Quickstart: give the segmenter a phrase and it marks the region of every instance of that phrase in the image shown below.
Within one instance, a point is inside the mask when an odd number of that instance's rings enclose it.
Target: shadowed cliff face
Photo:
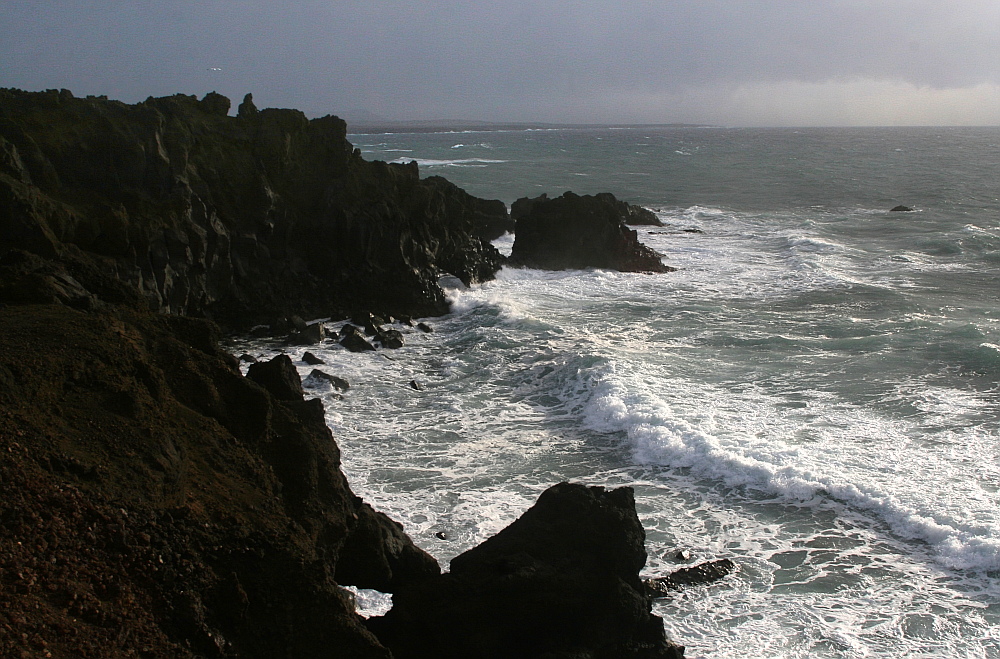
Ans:
[[[237,327],[283,314],[329,315],[362,306],[407,315],[434,315],[448,311],[437,278],[446,271],[469,283],[490,279],[503,261],[495,249],[475,235],[474,223],[484,223],[482,202],[440,178],[421,181],[416,166],[366,162],[346,139],[346,123],[332,116],[309,120],[298,110],[255,109],[247,97],[237,117],[228,116],[229,100],[213,92],[202,99],[180,95],[129,105],[100,98],[75,99],[68,91],[33,93],[0,89],[0,252],[16,247],[62,263],[74,271],[110,276],[140,290],[144,307],[163,312],[210,317]],[[488,213],[504,215],[507,210],[489,205]]]
[[[327,656],[331,647],[341,648],[346,656],[387,658],[389,654],[364,627],[341,583],[390,590],[439,573],[435,560],[411,543],[400,527],[353,495],[340,468],[340,456],[318,400],[303,400],[294,367],[284,355],[249,377],[241,376],[232,357],[218,349],[211,322],[120,310],[85,312],[56,304],[10,306],[0,309],[0,589],[0,656],[116,656],[291,657]],[[275,383],[291,380],[300,392],[290,394]]]

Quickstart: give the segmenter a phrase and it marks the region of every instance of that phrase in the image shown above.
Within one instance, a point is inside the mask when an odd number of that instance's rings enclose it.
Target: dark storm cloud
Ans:
[[[28,2],[8,0],[0,11],[0,85],[29,88],[66,87],[78,93],[101,93],[128,101],[177,92],[202,94],[214,88],[236,99],[251,90],[260,104],[301,107],[312,114],[364,110],[394,117],[458,117],[501,120],[769,122],[809,122],[794,113],[830,112],[830,123],[913,116],[1000,117],[1000,4],[994,0],[923,1],[681,0],[614,2],[505,2],[500,7],[477,2],[300,2],[290,7],[256,0],[199,2]],[[777,93],[789,96],[783,106],[773,104]],[[877,102],[880,90],[895,96]]]

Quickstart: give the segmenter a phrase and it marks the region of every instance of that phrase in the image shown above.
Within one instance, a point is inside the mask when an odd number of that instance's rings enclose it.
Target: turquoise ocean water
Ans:
[[[694,562],[729,557],[739,565],[738,574],[655,603],[670,636],[687,646],[688,657],[1000,657],[1000,138],[1000,128],[765,129],[608,127],[604,128],[351,135],[367,159],[420,163],[422,175],[443,175],[474,195],[511,202],[523,195],[608,192],[655,210],[666,226],[638,231],[678,272],[659,275],[626,274],[596,270],[560,272],[504,269],[495,281],[469,289],[450,285],[451,315],[431,320],[432,334],[406,329],[404,349],[357,355],[331,344],[314,352],[353,386],[341,400],[322,384],[306,380],[309,393],[323,398],[354,490],[404,524],[413,538],[443,563],[512,522],[549,485],[568,479],[609,486],[632,485],[647,533],[648,576],[681,568],[674,555],[687,548]],[[386,599],[365,593],[361,602],[377,611]],[[251,347],[264,357],[275,349],[261,343]],[[901,203],[914,212],[886,212]],[[509,252],[512,237],[496,242]]]

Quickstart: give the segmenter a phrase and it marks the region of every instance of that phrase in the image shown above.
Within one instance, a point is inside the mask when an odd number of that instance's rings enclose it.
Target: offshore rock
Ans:
[[[346,123],[333,115],[311,120],[297,110],[256,109],[248,94],[236,117],[228,116],[229,100],[218,94],[151,98],[134,106],[95,97],[76,98],[68,91],[27,92],[0,88],[0,255],[11,248],[24,250],[61,266],[89,293],[107,302],[102,286],[112,279],[133,290],[137,307],[175,314],[209,317],[231,327],[246,327],[295,312],[316,318],[367,305],[406,315],[437,315],[447,312],[447,301],[437,281],[443,271],[469,283],[491,279],[504,258],[475,232],[497,216],[497,209],[439,178],[421,180],[416,166],[366,162],[346,139]]]
[[[398,659],[421,657],[505,658],[510,657],[682,658],[684,649],[666,640],[661,619],[651,613],[651,601],[638,575],[646,560],[643,529],[636,515],[631,487],[612,490],[563,482],[546,490],[533,507],[500,533],[452,560],[450,573],[418,583],[394,593],[394,606],[384,617],[369,619],[369,627]]]
[[[307,377],[307,381],[320,382],[320,381],[328,383],[333,388],[342,391],[346,391],[350,389],[350,386],[348,381],[342,378],[327,373],[318,369],[313,369]]]
[[[680,591],[684,586],[708,584],[719,580],[738,569],[736,565],[731,559],[718,559],[687,568],[682,568],[665,577],[647,579],[644,583],[649,594],[654,598],[667,596],[673,591]]]
[[[318,400],[303,400],[287,356],[251,366],[256,374],[277,371],[277,382],[261,377],[266,387],[240,375],[234,359],[219,349],[213,324],[200,320],[113,308],[83,312],[61,304],[17,304],[0,311],[0,611],[0,656],[115,657],[126,656],[248,658],[343,656],[388,659],[391,653],[367,630],[342,584],[393,591],[438,573],[436,561],[411,543],[399,526],[353,495],[340,468],[340,455]]]
[[[533,199],[520,199],[511,206],[516,223],[515,239],[509,261],[511,265],[553,270],[595,268],[634,272],[668,272],[676,269],[662,264],[659,254],[639,242],[636,231],[628,228],[625,223],[628,217],[627,206],[608,193],[592,196],[580,196],[567,191],[560,197],[551,199],[544,195]]]

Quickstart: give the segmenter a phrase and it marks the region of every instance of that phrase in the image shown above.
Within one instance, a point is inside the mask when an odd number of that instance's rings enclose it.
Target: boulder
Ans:
[[[645,585],[648,593],[653,597],[665,597],[673,591],[679,591],[684,586],[704,584],[716,581],[735,571],[737,567],[735,563],[729,559],[718,559],[687,568],[680,569],[665,577],[653,578],[645,580]]]
[[[324,361],[316,356],[312,353],[307,351],[302,355],[302,361],[309,365],[317,365],[325,363]]]
[[[343,335],[339,343],[343,347],[352,352],[374,351],[375,347],[362,336],[358,333],[354,332]]]
[[[381,347],[389,349],[397,349],[403,347],[404,344],[402,332],[394,329],[380,329],[376,336]]]
[[[328,382],[332,387],[341,391],[347,391],[350,387],[348,381],[340,377],[329,374],[318,369],[313,369],[307,377],[307,380]]]
[[[322,324],[317,322],[313,324],[305,326],[305,328],[300,331],[295,332],[289,335],[288,342],[293,345],[313,345],[321,342],[326,338],[326,333]]]
[[[516,221],[515,239],[509,261],[511,265],[554,270],[586,268],[590,267],[635,272],[669,272],[675,269],[661,263],[659,254],[639,242],[636,231],[628,228],[625,223],[627,216],[618,200],[611,195],[581,196],[568,192],[552,200],[544,195],[534,199],[520,199],[511,207]]]
[[[535,657],[682,658],[684,649],[667,641],[661,619],[651,613],[651,601],[638,575],[645,562],[644,531],[636,514],[632,488],[610,490],[563,482],[544,491],[534,506],[501,532],[452,560],[450,572],[396,591],[392,608],[384,617],[369,619],[369,627],[398,659],[428,656],[466,658]]]
[[[300,377],[291,360],[287,355],[281,354],[266,362],[259,362],[251,364],[247,372],[247,377],[265,388],[271,395],[280,400],[301,400],[304,394]]]

